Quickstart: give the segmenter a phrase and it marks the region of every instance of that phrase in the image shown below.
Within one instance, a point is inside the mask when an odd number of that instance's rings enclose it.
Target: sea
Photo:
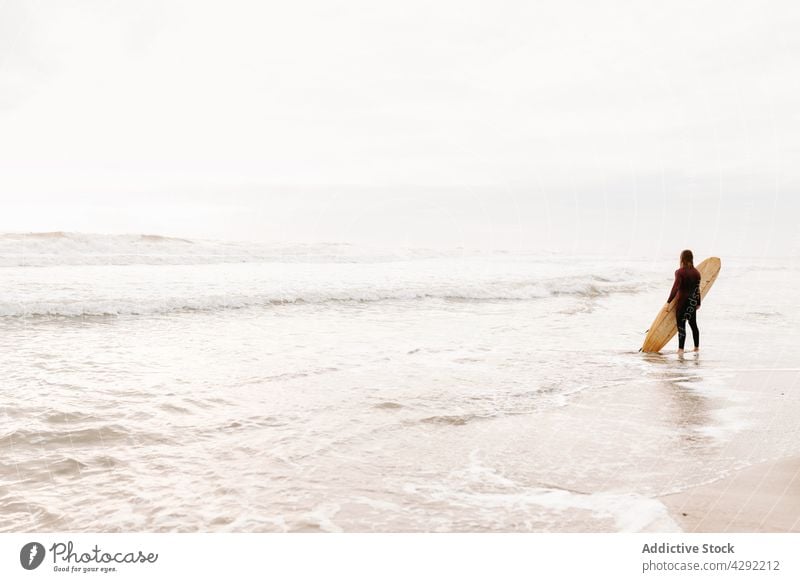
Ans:
[[[800,259],[722,256],[722,272],[698,314],[703,349],[678,358],[674,339],[661,355],[638,353],[645,333],[669,293],[678,256],[586,255],[474,249],[366,248],[345,244],[288,245],[184,239],[153,235],[54,233],[0,234],[0,531],[207,532],[446,532],[681,531],[659,498],[716,480],[755,463],[800,454],[799,334]]]

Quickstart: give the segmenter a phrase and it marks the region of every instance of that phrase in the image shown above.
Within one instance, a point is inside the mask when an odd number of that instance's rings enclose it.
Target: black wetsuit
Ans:
[[[699,347],[700,334],[696,319],[696,312],[701,303],[699,287],[701,280],[701,276],[698,270],[693,267],[683,267],[675,271],[675,281],[669,297],[668,302],[675,298],[675,310],[679,341],[679,349],[684,349],[686,334],[686,326],[687,320],[691,328],[695,347]]]

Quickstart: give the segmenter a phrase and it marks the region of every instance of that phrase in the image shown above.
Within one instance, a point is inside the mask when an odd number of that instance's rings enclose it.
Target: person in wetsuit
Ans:
[[[683,355],[686,336],[686,323],[688,322],[692,331],[694,351],[699,351],[699,330],[696,318],[696,313],[701,304],[701,299],[699,286],[701,281],[701,273],[693,266],[693,254],[691,250],[683,250],[680,256],[680,268],[675,271],[675,280],[669,296],[668,303],[675,299],[674,305],[669,308],[675,310],[679,342],[678,354]]]

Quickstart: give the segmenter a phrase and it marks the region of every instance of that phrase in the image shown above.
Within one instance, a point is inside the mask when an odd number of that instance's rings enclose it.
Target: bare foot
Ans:
[[[696,347],[692,350],[695,352],[699,352],[699,347]]]
[[[681,357],[684,355],[684,349],[678,349],[677,352],[678,356]]]

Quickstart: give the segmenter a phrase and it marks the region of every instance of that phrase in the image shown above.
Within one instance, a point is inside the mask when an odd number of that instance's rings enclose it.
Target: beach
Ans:
[[[797,526],[796,458],[800,458],[796,290],[800,266],[793,262],[724,256],[721,275],[699,312],[703,351],[678,359],[674,340],[662,354],[638,353],[646,328],[668,295],[675,258],[657,259],[430,249],[374,250],[345,245],[280,246],[149,237],[55,233],[6,236],[0,242],[0,342],[4,388],[0,401],[0,510],[2,531],[481,532],[793,531]],[[758,292],[758,304],[745,301]]]
[[[688,532],[762,532],[783,533],[800,531],[800,458],[794,456],[758,461],[770,457],[769,439],[754,431],[749,442],[742,442],[740,446],[749,450],[750,464],[744,468],[731,470],[728,475],[717,480],[660,498],[681,528]],[[771,371],[767,372],[743,374],[737,384],[750,386],[766,400],[773,400],[773,410],[761,426],[764,433],[796,435],[796,423],[780,410],[786,405],[792,407],[791,402],[784,404],[784,399],[796,391],[800,375],[793,371]]]
[[[674,518],[686,532],[796,533],[800,532],[800,458],[792,458],[762,463],[737,472],[731,476],[713,483],[661,498]]]

